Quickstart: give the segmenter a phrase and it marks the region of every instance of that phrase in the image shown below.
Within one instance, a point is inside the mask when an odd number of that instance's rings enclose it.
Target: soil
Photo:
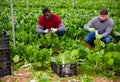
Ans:
[[[16,70],[18,71],[14,71],[14,75],[9,76],[11,75],[9,75],[2,78],[0,78],[0,82],[30,82],[31,78],[30,80],[30,73],[32,73],[27,70]],[[74,76],[72,77],[60,78],[55,74],[52,74],[52,76],[57,76],[58,77],[60,81],[61,82],[79,82],[81,81],[76,79],[79,78]],[[107,79],[95,77],[93,78],[94,82],[120,82],[120,79],[115,80],[115,81]],[[53,82],[58,82],[56,81],[50,81]]]
[[[0,78],[0,82],[30,82],[30,72],[27,71],[29,70],[16,70],[18,71],[14,71],[14,75],[9,76],[11,75],[5,76],[2,78]]]

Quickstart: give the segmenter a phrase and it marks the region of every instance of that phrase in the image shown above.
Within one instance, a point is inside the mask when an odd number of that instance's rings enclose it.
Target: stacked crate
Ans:
[[[5,31],[0,31],[0,78],[7,75],[11,75],[11,67],[10,56],[10,52],[9,41],[9,37],[7,32]]]

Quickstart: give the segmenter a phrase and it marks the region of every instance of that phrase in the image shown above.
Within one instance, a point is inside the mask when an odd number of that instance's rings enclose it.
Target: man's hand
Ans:
[[[51,28],[51,32],[53,33],[57,31],[57,29],[55,28]]]
[[[101,39],[102,37],[102,35],[98,34],[98,33],[97,29],[95,32],[96,38]]]
[[[98,34],[96,34],[96,38],[101,39],[102,37],[102,35]]]
[[[46,33],[50,32],[49,31],[49,29],[47,29],[43,32]]]
[[[89,28],[88,31],[90,32],[94,32],[96,30],[93,28]]]

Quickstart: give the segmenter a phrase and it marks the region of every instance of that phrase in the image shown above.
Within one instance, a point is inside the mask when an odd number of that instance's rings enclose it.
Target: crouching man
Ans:
[[[90,32],[87,36],[86,34],[85,41],[92,46],[94,46],[94,40],[97,38],[101,39],[104,43],[109,43],[111,39],[110,36],[111,30],[112,32],[114,22],[113,21],[110,17],[109,19],[108,12],[106,9],[102,9],[100,12],[99,16],[96,17],[90,20],[89,22],[85,27],[86,30]],[[98,33],[96,36],[95,31],[98,31]]]
[[[64,35],[65,31],[66,30],[64,25],[62,21],[59,17],[60,16],[55,15],[57,14],[52,14],[49,9],[45,8],[44,8],[42,12],[43,15],[41,16],[40,17],[38,21],[38,24],[36,28],[36,33],[37,31],[38,36],[40,36],[40,34],[45,34],[49,32],[55,33],[60,36]]]

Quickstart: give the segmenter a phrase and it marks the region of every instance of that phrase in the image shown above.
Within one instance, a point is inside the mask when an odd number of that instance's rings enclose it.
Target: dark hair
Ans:
[[[44,8],[42,11],[43,14],[47,12],[51,13],[49,9],[48,8]]]
[[[100,15],[107,15],[108,14],[108,10],[107,9],[103,9],[100,11]]]

